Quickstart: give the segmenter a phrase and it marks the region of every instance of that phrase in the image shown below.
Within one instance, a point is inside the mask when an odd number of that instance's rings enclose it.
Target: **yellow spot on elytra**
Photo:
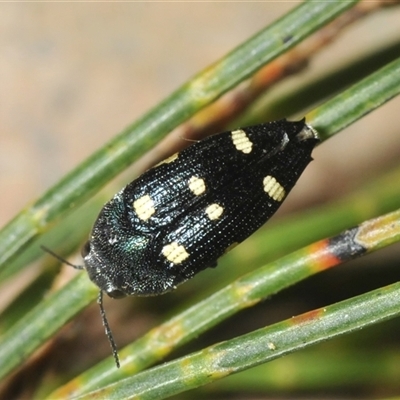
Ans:
[[[276,201],[282,201],[284,198],[286,193],[284,187],[273,177],[269,175],[264,178],[263,182],[264,190],[270,197]]]
[[[204,179],[194,176],[193,176],[189,179],[188,184],[189,188],[194,195],[198,196],[205,192],[206,191],[206,187]]]
[[[224,210],[219,204],[215,203],[214,203],[210,205],[205,210],[210,220],[215,220],[219,218],[222,214]]]
[[[180,245],[176,242],[173,242],[169,244],[164,246],[162,250],[162,254],[164,255],[166,259],[174,264],[178,264],[182,262],[189,257],[189,254],[184,247],[185,246]]]
[[[133,207],[137,214],[140,219],[144,221],[148,220],[155,212],[154,203],[150,196],[149,195],[145,195],[133,202]]]
[[[231,132],[233,144],[237,150],[247,154],[251,152],[253,144],[247,136],[245,131],[241,129],[239,129]]]
[[[178,158],[179,154],[178,152],[176,153],[175,153],[169,157],[163,160],[154,166],[154,167],[152,168],[157,167],[163,164],[168,164],[172,162]]]

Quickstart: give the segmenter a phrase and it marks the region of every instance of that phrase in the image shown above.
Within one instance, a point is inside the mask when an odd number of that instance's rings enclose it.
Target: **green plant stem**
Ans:
[[[371,112],[400,93],[400,57],[357,83],[340,95],[329,100],[311,112],[307,116],[307,121],[319,132],[322,139],[325,139],[340,131],[360,118]]]
[[[91,303],[98,293],[98,288],[90,282],[88,276],[80,273],[60,290],[46,297],[34,308],[9,329],[0,339],[0,379],[11,371],[24,360],[78,312]]]
[[[9,223],[0,233],[0,268],[3,268],[36,237],[49,229],[52,224],[74,208],[80,205],[96,192],[107,182],[115,176],[157,142],[160,138],[201,109],[256,71],[262,66],[295,45],[339,14],[354,5],[357,0],[338,2],[322,2],[306,1],[279,20],[256,35],[215,64],[181,87],[163,102],[126,129],[69,174],[32,205],[26,208]]]
[[[216,382],[206,390],[210,393],[222,392],[226,393],[236,393],[244,391],[248,393],[269,393],[273,391],[311,391],[319,390],[330,391],[339,388],[362,388],[365,393],[379,386],[396,393],[400,379],[400,371],[398,367],[399,357],[396,351],[396,344],[384,346],[376,346],[376,342],[368,338],[363,337],[362,344],[355,342],[363,336],[368,336],[360,333],[354,336],[354,341],[349,337],[336,342],[311,348],[306,351],[297,352],[288,357],[283,357],[271,363],[262,364],[254,369],[250,369],[241,373]],[[393,326],[394,330],[398,325],[394,320]],[[374,328],[369,331],[378,331],[379,328]]]
[[[162,399],[212,382],[234,373],[250,368],[307,347],[394,317],[400,315],[400,283],[396,283],[341,302],[321,309],[315,310],[299,316],[250,333],[225,342],[220,343],[193,354],[159,366],[80,397],[78,399],[128,399],[139,398],[143,400]]]
[[[341,248],[346,249],[355,245],[347,243],[343,236],[339,236],[334,249],[329,249],[328,241],[324,240],[308,246],[254,271],[246,275],[151,331],[133,344],[128,346],[120,351],[121,369],[113,368],[113,361],[111,357],[82,375],[52,394],[53,398],[62,398],[68,395],[73,397],[132,375],[164,357],[176,347],[186,342],[242,309],[252,306],[267,297],[316,273],[339,264],[344,261],[359,254],[355,251],[349,254],[339,256]],[[360,225],[356,241],[364,246],[365,251],[372,251],[400,240],[400,210],[364,223]]]

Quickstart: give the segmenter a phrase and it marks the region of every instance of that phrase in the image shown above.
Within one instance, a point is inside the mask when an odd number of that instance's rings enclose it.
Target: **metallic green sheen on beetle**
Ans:
[[[229,131],[208,137],[175,154],[143,174],[120,191],[104,206],[95,223],[88,241],[82,251],[85,267],[91,280],[103,291],[115,298],[131,295],[158,295],[172,290],[205,268],[216,266],[218,258],[235,245],[243,241],[268,220],[277,210],[311,160],[311,153],[318,140],[317,132],[303,120],[295,122],[281,120]]]

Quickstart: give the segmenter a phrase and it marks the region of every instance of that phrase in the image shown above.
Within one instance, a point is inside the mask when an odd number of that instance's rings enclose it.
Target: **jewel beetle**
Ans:
[[[283,119],[213,135],[195,143],[182,151],[173,155],[149,170],[118,192],[102,209],[82,250],[84,266],[90,278],[100,289],[99,299],[104,323],[118,365],[116,350],[102,306],[102,292],[114,298],[120,298],[128,295],[151,296],[168,292],[206,268],[216,266],[219,257],[252,234],[276,212],[310,161],[312,151],[319,140],[316,130],[302,120],[293,122]]]

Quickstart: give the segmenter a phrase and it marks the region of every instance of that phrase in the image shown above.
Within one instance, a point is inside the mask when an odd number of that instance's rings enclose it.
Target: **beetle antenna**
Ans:
[[[111,347],[113,356],[116,364],[117,368],[120,368],[120,363],[116,344],[114,340],[113,335],[108,322],[103,304],[103,293],[101,289],[98,296],[97,303],[98,303],[100,308],[100,312],[104,328],[105,328],[105,332]]]
[[[80,270],[84,269],[84,267],[79,265],[75,265],[71,263],[54,252],[45,246],[43,245],[40,246],[42,250],[48,253],[58,260],[65,264],[70,266],[76,269]]]
[[[116,364],[117,368],[120,368],[120,363],[116,344],[114,340],[113,335],[108,322],[103,304],[103,293],[100,289],[97,301],[98,305],[99,304],[102,321],[105,331],[107,337],[111,347],[113,356]],[[83,266],[73,264],[63,258],[45,246],[41,245],[42,250],[48,253],[58,260],[76,269],[84,269]]]

